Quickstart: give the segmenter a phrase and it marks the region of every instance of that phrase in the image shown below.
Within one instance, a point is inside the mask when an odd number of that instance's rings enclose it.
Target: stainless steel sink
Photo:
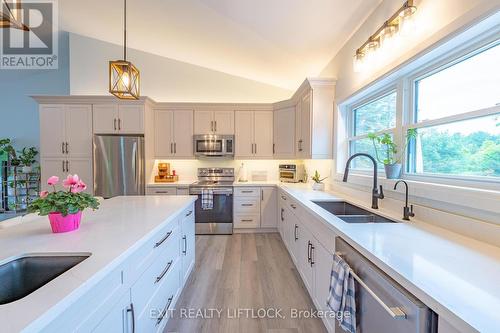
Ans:
[[[379,215],[372,213],[372,212],[346,202],[330,201],[314,201],[312,202],[331,213],[335,215],[339,218],[348,223],[397,223],[397,222]]]
[[[10,303],[20,299],[28,295],[89,257],[90,255],[82,255],[34,255],[21,257],[0,265],[0,305]]]

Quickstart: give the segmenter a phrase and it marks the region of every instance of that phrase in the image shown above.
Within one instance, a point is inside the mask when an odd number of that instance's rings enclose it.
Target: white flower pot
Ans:
[[[318,191],[324,191],[325,187],[325,184],[323,183],[318,183],[314,182],[312,185],[312,189]]]

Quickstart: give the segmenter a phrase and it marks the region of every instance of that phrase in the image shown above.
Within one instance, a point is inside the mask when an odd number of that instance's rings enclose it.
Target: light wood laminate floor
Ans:
[[[229,236],[196,236],[196,265],[178,301],[166,328],[164,332],[204,332],[208,333],[229,332],[269,333],[302,332],[314,333],[326,331],[321,319],[301,318],[291,318],[291,309],[309,310],[315,308],[278,233],[271,234],[237,234]],[[256,317],[260,317],[259,309],[275,309],[281,309],[282,318],[251,318],[252,308]],[[209,318],[200,318],[201,314]],[[274,315],[273,310],[268,313]],[[239,314],[236,309],[241,309]],[[219,316],[217,311],[221,311]]]

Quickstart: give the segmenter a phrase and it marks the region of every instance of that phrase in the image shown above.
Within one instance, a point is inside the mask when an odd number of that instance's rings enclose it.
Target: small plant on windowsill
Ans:
[[[408,146],[409,142],[418,136],[417,129],[407,129],[405,144],[403,149],[400,153],[396,144],[395,144],[391,135],[387,133],[381,135],[377,135],[373,133],[368,133],[368,138],[372,141],[375,151],[377,161],[383,164],[387,179],[398,179],[401,175],[401,160]]]
[[[20,154],[18,158],[19,160],[22,164],[23,165],[22,170],[23,173],[27,173],[32,172],[32,165],[36,162],[35,158],[38,154],[37,148],[33,147],[24,147],[21,151],[17,152]]]
[[[325,186],[325,185],[323,182],[324,180],[328,178],[328,177],[321,178],[321,177],[318,171],[316,169],[313,177],[310,178],[314,181],[314,182],[312,186],[313,190],[322,191],[324,190]]]
[[[38,212],[39,216],[44,216],[48,215],[53,233],[58,233],[72,231],[78,229],[80,225],[82,211],[87,208],[98,209],[99,205],[98,200],[89,194],[84,192],[87,187],[85,183],[76,175],[69,175],[63,182],[63,187],[68,190],[56,190],[56,186],[59,181],[58,176],[52,176],[47,180],[47,184],[53,187],[53,192],[42,191],[39,198],[33,201],[28,208],[28,212]]]

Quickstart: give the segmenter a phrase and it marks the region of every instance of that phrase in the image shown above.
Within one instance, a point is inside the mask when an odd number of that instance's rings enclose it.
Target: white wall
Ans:
[[[321,72],[321,76],[337,78],[336,91],[336,102],[340,102],[371,82],[377,79],[448,35],[470,24],[478,18],[500,7],[500,0],[416,0],[415,3],[418,9],[415,15],[417,30],[415,34],[401,41],[396,49],[390,54],[386,54],[383,62],[378,67],[374,67],[370,70],[362,73],[354,73],[352,61],[356,49],[362,45],[402,4],[402,0],[384,0],[372,14],[361,26],[340,51]]]
[[[261,103],[274,102],[289,98],[293,92],[285,89],[212,70],[140,51],[129,49],[127,58],[137,66],[141,73],[141,95],[150,97],[159,102],[256,102]],[[71,95],[108,95],[108,61],[123,58],[123,47],[121,46],[74,34],[70,34],[70,65]]]

